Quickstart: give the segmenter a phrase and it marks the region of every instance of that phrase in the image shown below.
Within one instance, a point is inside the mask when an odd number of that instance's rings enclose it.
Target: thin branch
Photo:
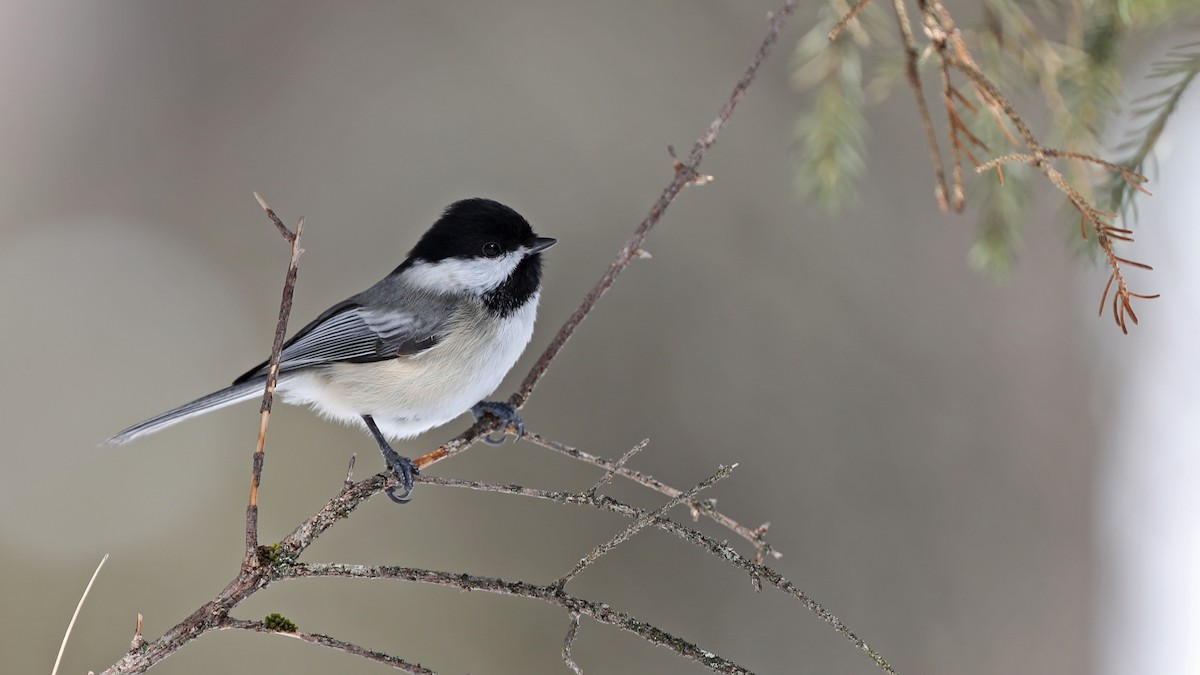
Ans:
[[[828,35],[828,40],[831,42],[835,41],[846,28],[869,3],[872,0],[858,0],[838,21]]]
[[[921,0],[920,4],[925,18],[924,25],[927,33],[935,44],[938,57],[944,61],[949,56],[946,47],[951,48],[956,56],[974,69],[979,70],[962,36],[949,13],[938,0]],[[988,93],[976,86],[976,92],[981,101],[987,106],[1001,131],[1009,141],[1014,144],[1018,142],[1004,124],[999,103]]]
[[[285,278],[280,306],[260,409],[260,423],[252,465],[252,475],[246,516],[245,543],[243,566],[255,564],[257,559],[258,533],[257,522],[258,518],[257,495],[263,469],[266,435],[277,381],[280,355],[285,341],[287,326],[291,311],[298,270],[298,260],[303,251],[300,244],[304,223],[303,216],[299,219],[295,232],[290,231],[256,191],[254,196],[283,237],[291,245],[291,254]]]
[[[389,666],[397,670],[414,675],[437,675],[433,671],[395,656],[373,650],[322,634],[274,630],[268,627],[262,622],[226,618],[214,626],[214,630],[240,630],[285,636],[332,649],[363,658],[367,660]]]
[[[683,492],[649,475],[621,467],[617,467],[614,462],[534,433],[527,433],[524,438],[531,442],[574,459],[603,468],[640,485],[670,497],[676,497]],[[768,526],[764,525],[757,528],[749,528],[717,510],[711,501],[693,502],[688,503],[693,512],[693,520],[699,515],[707,517],[751,543],[757,550],[756,559],[760,562],[767,556],[779,559],[783,554],[774,550],[764,537]]]
[[[617,627],[635,634],[653,644],[664,647],[701,664],[717,673],[750,674],[749,670],[698,646],[608,605],[565,593],[555,585],[537,585],[522,581],[510,581],[498,578],[399,566],[371,566],[333,563],[300,563],[281,571],[279,579],[294,579],[328,577],[374,579],[392,579],[539,600],[591,618],[597,622]]]
[[[268,217],[276,227],[284,238],[289,244],[293,243],[298,234],[290,231],[274,211],[268,205],[258,192],[254,192],[253,195]]]
[[[73,629],[84,603],[101,569],[110,555],[106,553],[102,558],[86,586],[78,602],[71,619],[67,627],[55,660],[51,675],[56,675],[60,666],[63,655]],[[139,618],[139,629],[140,627],[140,616]]]
[[[621,456],[604,474],[600,479],[595,482],[588,492],[593,495],[602,487],[611,481],[614,476],[619,472],[632,457],[645,448],[650,439],[644,439]]]
[[[214,628],[228,615],[232,608],[269,583],[269,579],[264,575],[265,566],[243,568],[235,578],[216,596],[156,639],[131,650],[101,673],[101,675],[124,675],[145,672],[161,661],[173,655],[186,644]]]
[[[572,659],[571,650],[574,642],[577,636],[581,616],[579,612],[573,611],[569,613],[570,619],[568,629],[564,638],[564,644],[561,654],[565,664],[570,668],[575,675],[583,675],[583,669]]]
[[[1038,144],[1033,150],[1033,159],[1029,162],[1041,171],[1066,196],[1068,200],[1081,214],[1082,226],[1090,223],[1103,253],[1112,272],[1101,299],[1101,316],[1104,308],[1104,301],[1115,280],[1117,289],[1112,301],[1112,312],[1115,323],[1124,333],[1128,333],[1127,318],[1137,325],[1138,318],[1132,307],[1132,298],[1150,299],[1157,298],[1158,294],[1148,295],[1135,293],[1129,290],[1120,266],[1124,264],[1148,270],[1154,269],[1142,263],[1132,261],[1116,255],[1112,239],[1128,242],[1133,242],[1130,230],[1114,227],[1107,219],[1115,217],[1114,213],[1099,210],[1074,189],[1060,172],[1042,158],[1053,152],[1065,156],[1061,151],[1049,151]],[[1104,160],[1076,153],[1069,153],[1071,159],[1085,159],[1104,165]],[[1129,171],[1126,180],[1131,182],[1142,176]],[[1121,169],[1123,177],[1127,170]]]
[[[144,645],[145,641],[143,634],[143,616],[140,612],[137,616],[134,635],[130,643],[129,651],[133,652],[139,650]]]
[[[1019,163],[1026,164],[1035,162],[1036,159],[1034,155],[1026,153],[1012,153],[996,157],[986,162],[979,164],[976,168],[976,173],[982,173],[994,168],[998,169],[1001,164]]]
[[[317,512],[302,523],[276,546],[276,556],[295,560],[326,530],[340,520],[348,516],[363,503],[395,482],[395,477],[377,474],[361,481],[347,484]],[[549,491],[515,485],[500,485],[479,481],[427,475],[416,477],[418,483],[532,497],[562,504],[581,504],[612,511],[634,518],[640,517],[640,513],[620,509],[620,502],[590,492]],[[690,505],[716,521],[732,523],[737,531],[745,532],[745,538],[757,547],[764,544],[765,525],[759,531],[747,529],[719,513],[707,502],[691,501]],[[639,478],[639,483],[675,498],[684,498],[679,503],[688,502],[687,493],[674,489],[650,477],[630,472]],[[606,464],[611,465],[607,460],[601,460]]]
[[[325,531],[334,524],[349,515],[368,499],[396,482],[393,475],[376,474],[364,480],[347,484],[317,512],[299,525],[286,537],[277,544],[277,556],[295,559]],[[428,476],[420,476],[416,479],[424,483],[435,482]]]
[[[952,175],[952,199],[951,206],[955,212],[962,212],[965,206],[965,192],[963,183],[962,164],[962,156],[964,149],[959,138],[959,133],[964,132],[976,142],[980,142],[969,131],[961,120],[956,110],[953,85],[952,85],[948,66],[942,60],[940,70],[942,75],[943,91],[943,103],[947,115],[951,145]]]
[[[948,54],[944,56],[947,64],[967,76],[985,101],[996,106],[1017,130],[1026,145],[1032,150],[1042,147],[1025,122],[1008,99],[991,80],[987,78],[972,60],[967,60],[955,55]]]
[[[1098,165],[1118,174],[1131,188],[1149,196],[1153,194],[1142,186],[1148,181],[1147,177],[1125,166],[1113,163],[1098,157],[1088,154],[1043,147],[1043,153],[1048,157],[1054,157],[1077,160]]]
[[[652,519],[652,525],[696,546],[746,572],[755,588],[760,589],[763,580],[796,599],[861,651],[866,654],[885,672],[895,675],[895,671],[885,659],[838,618],[772,568],[744,557],[724,541],[719,542],[711,537],[664,517]],[[647,516],[647,511],[608,497],[578,493],[546,491],[514,485],[502,485],[448,478],[424,476],[421,481],[431,484],[531,497],[563,504],[584,504],[634,519],[639,519]]]
[[[259,550],[265,557],[269,551],[271,563],[245,569],[216,597],[152,643],[128,654],[107,670],[106,674],[143,672],[156,663],[173,654],[186,643],[221,624],[236,605],[277,579],[294,578],[298,556],[334,523],[348,516],[358,507],[389,484],[389,478],[379,474],[344,487],[319,511],[278,544]],[[796,599],[873,660],[885,673],[896,673],[887,661],[835,616],[773,569],[744,557],[729,545],[663,517],[651,517],[648,522],[656,527],[697,546],[747,573],[756,589],[766,582]],[[513,485],[501,485],[430,476],[419,476],[422,483],[531,497],[566,504],[584,504],[634,519],[646,519],[649,512],[608,497],[579,493],[545,491]],[[601,604],[588,606],[608,613],[605,618],[579,607],[560,605],[592,617],[601,622],[620,626],[645,637],[656,644],[662,644],[686,655],[692,654],[693,645],[622,615]],[[462,576],[431,572],[455,581],[441,584],[463,587]],[[700,661],[723,667],[728,662],[718,657],[706,658]],[[539,587],[523,583],[522,588],[555,589],[551,586]],[[334,576],[332,569],[326,566],[322,576]],[[717,672],[744,672],[735,667]],[[349,572],[340,576],[362,576]],[[525,595],[545,600],[542,595]]]
[[[717,472],[689,490],[673,498],[658,509],[640,516],[606,542],[597,546],[585,556],[568,572],[555,582],[560,588],[564,588],[568,582],[601,557],[658,519],[663,518],[668,511],[686,501],[691,501],[696,494],[729,476],[737,464],[730,466],[720,466]]]
[[[906,72],[909,84],[913,91],[929,148],[930,156],[935,178],[935,198],[941,210],[948,210],[949,204],[947,197],[946,179],[936,135],[925,98],[918,68],[918,53],[906,9],[903,0],[894,0],[893,5],[903,42],[906,58]]]

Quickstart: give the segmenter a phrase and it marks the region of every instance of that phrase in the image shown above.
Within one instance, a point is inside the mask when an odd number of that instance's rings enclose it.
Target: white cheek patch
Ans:
[[[416,261],[404,275],[414,286],[436,292],[466,292],[480,294],[493,290],[510,275],[526,254],[523,248],[494,258],[473,258],[469,259],[449,258],[434,262]]]

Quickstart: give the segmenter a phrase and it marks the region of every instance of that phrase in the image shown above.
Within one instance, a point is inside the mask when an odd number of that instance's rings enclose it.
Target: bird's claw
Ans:
[[[504,432],[509,426],[515,429],[514,443],[525,435],[525,427],[523,421],[517,413],[514,407],[504,402],[494,401],[481,401],[471,409],[477,423],[485,416],[489,414],[497,418],[501,424],[499,428],[500,438],[493,438],[490,434],[485,436],[481,440],[488,445],[497,446],[504,444]]]
[[[362,419],[368,430],[376,441],[387,466],[399,479],[404,490],[402,494],[397,495],[395,486],[387,488],[385,491],[389,499],[395,503],[404,504],[409,503],[414,483],[414,477],[420,473],[419,467],[410,459],[399,454],[389,445],[371,415],[362,415]]]
[[[385,452],[385,459],[390,470],[394,472],[401,482],[400,486],[389,487],[385,491],[390,500],[398,504],[405,504],[411,501],[410,496],[412,492],[414,483],[414,476],[420,475],[420,468],[411,460],[393,451],[389,457]],[[402,487],[404,491],[397,496],[397,490]]]

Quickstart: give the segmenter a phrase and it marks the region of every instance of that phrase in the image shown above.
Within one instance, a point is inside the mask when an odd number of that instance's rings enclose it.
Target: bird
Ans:
[[[516,430],[517,439],[524,433],[524,423],[509,403],[482,400],[496,389],[531,341],[541,292],[542,254],[558,240],[536,235],[526,219],[510,207],[488,198],[470,198],[451,203],[418,241],[401,264],[371,287],[330,307],[286,341],[280,353],[276,394],[285,404],[306,405],[325,418],[365,428],[377,444],[389,470],[396,474],[405,492],[387,494],[394,502],[408,502],[419,467],[390,447],[389,440],[409,439],[447,422],[470,409],[478,420],[489,413]],[[227,387],[133,425],[102,442],[103,447],[121,445],[189,418],[263,395],[269,362],[263,362],[241,375]]]

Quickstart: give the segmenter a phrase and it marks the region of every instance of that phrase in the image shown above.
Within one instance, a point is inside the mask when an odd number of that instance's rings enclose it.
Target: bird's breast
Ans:
[[[458,312],[447,335],[434,346],[418,353],[388,360],[366,363],[334,363],[300,371],[288,379],[281,392],[288,402],[307,403],[326,416],[355,423],[365,414],[372,415],[383,433],[393,438],[407,438],[450,421],[495,391],[531,339],[538,300],[536,295],[521,308],[503,319],[495,320],[480,306],[465,307]]]

